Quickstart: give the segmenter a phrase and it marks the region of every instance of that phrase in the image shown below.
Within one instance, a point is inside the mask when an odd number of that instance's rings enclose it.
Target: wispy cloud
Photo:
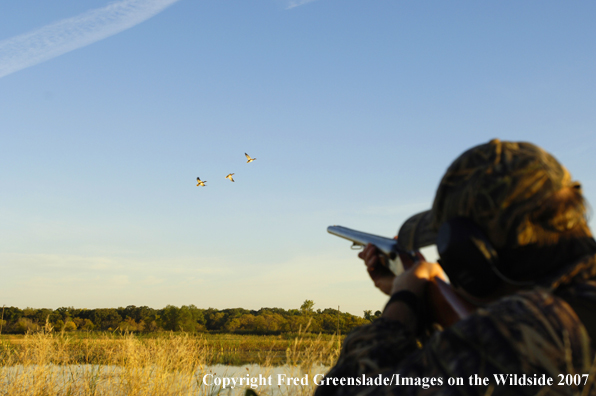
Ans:
[[[7,39],[0,42],[0,78],[7,75],[101,40],[130,28],[152,17],[179,0],[123,0],[109,4],[107,7],[92,10],[76,16],[47,25],[37,30]]]
[[[289,0],[286,9],[290,9],[303,5],[312,2],[317,0]]]

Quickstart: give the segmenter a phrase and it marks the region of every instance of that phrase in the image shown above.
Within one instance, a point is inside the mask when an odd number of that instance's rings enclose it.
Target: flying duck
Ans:
[[[255,158],[251,158],[246,152],[245,155],[247,159],[247,163],[249,163],[257,159]]]

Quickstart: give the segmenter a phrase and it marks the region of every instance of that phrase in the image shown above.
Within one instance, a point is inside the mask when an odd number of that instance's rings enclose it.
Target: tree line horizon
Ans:
[[[168,305],[161,309],[130,305],[126,307],[88,309],[84,308],[62,307],[56,309],[42,308],[31,308],[3,307],[0,322],[0,334],[23,334],[39,331],[43,329],[64,332],[116,331],[138,333],[155,333],[163,331],[179,331],[195,333],[204,332],[224,333],[267,334],[296,333],[300,331],[315,333],[346,333],[357,327],[370,322],[381,315],[380,311],[365,310],[362,317],[342,312],[337,309],[328,308],[314,310],[315,302],[306,299],[299,309],[265,308],[250,310],[242,308],[231,308],[219,310],[214,308],[202,309],[192,304],[179,307]]]

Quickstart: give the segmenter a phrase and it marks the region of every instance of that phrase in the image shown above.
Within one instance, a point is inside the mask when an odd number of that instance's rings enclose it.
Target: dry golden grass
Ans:
[[[208,386],[203,384],[203,375],[213,373],[215,363],[255,363],[260,366],[251,369],[251,376],[274,372],[276,365],[283,364],[296,375],[309,374],[310,379],[316,370],[321,373],[322,366],[332,366],[339,353],[340,340],[335,337],[309,337],[300,335],[292,341],[278,337],[238,336],[197,336],[185,334],[169,334],[151,338],[109,334],[86,337],[62,333],[42,332],[15,339],[3,338],[0,344],[0,395],[21,396],[87,395],[91,396],[108,395],[154,395],[158,396],[181,395],[216,395],[222,393],[228,394],[229,389],[214,385]],[[284,389],[255,389],[259,394],[310,395],[315,389],[311,382],[308,386],[291,386]],[[246,386],[235,388],[231,394],[242,394]],[[226,376],[219,368],[218,377]],[[245,344],[242,338],[249,338]]]

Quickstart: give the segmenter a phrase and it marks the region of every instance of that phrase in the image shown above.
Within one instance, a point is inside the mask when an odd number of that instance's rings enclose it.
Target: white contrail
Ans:
[[[311,2],[316,0],[289,0],[288,3],[288,7],[287,5],[286,9],[289,9],[297,7]]]
[[[106,7],[89,11],[82,14],[47,25],[37,30],[7,39],[0,42],[0,78],[7,75],[101,40],[130,28],[152,17],[179,0],[122,0],[110,4]]]

